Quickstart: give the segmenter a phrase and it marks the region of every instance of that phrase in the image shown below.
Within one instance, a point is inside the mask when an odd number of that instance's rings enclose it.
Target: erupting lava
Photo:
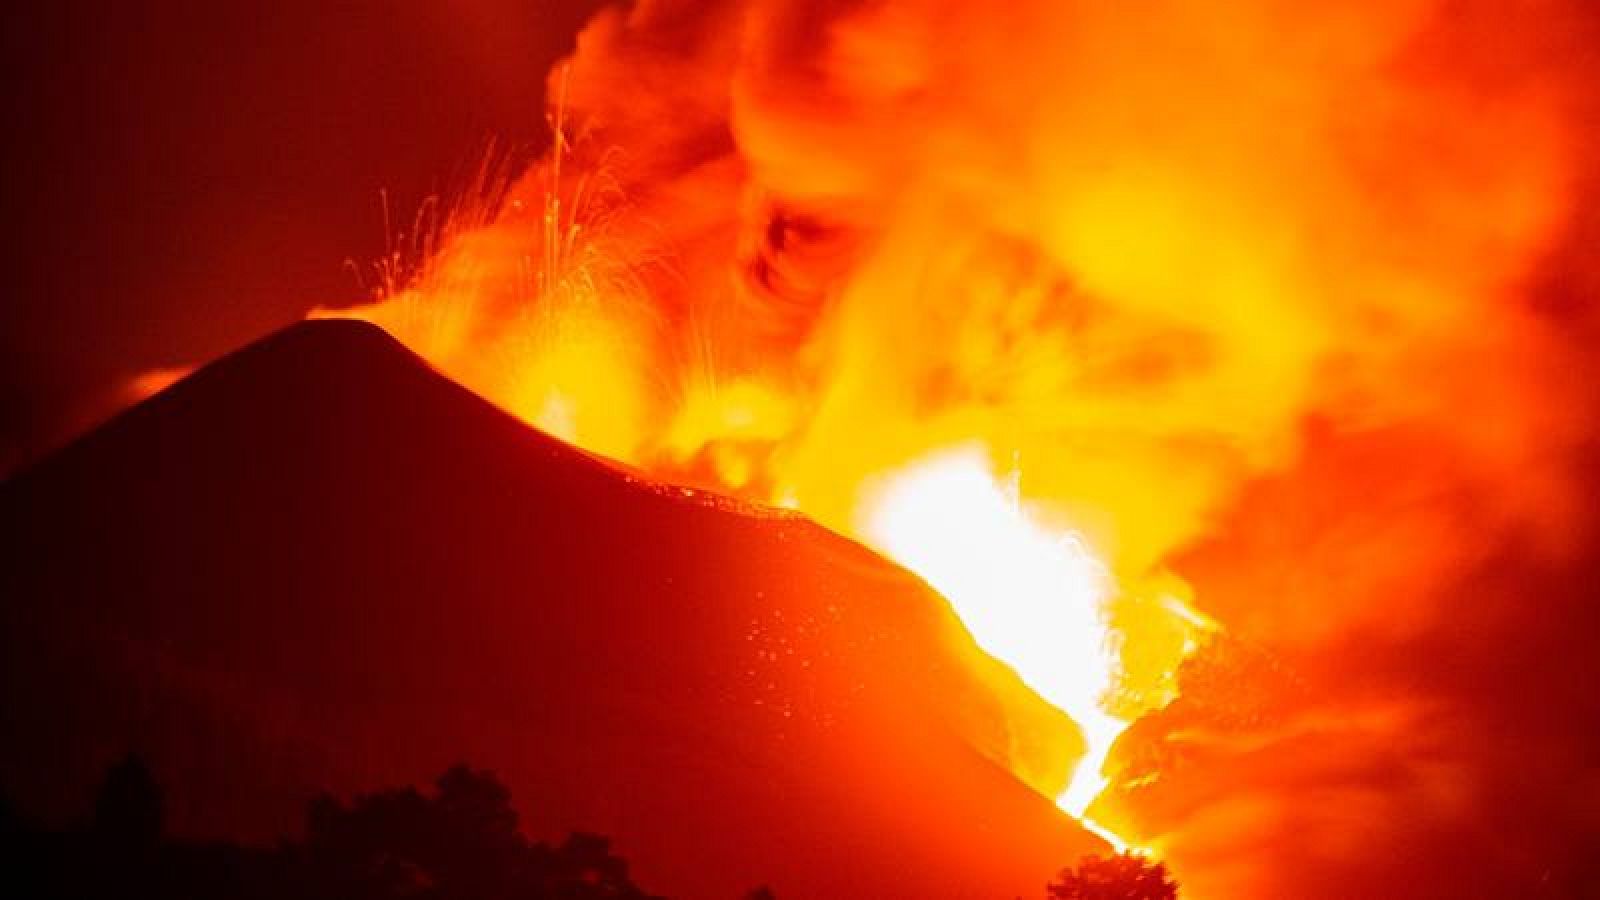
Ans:
[[[993,480],[984,451],[975,447],[940,455],[894,475],[865,512],[861,533],[883,552],[919,574],[948,599],[983,650],[1008,663],[1032,689],[1070,715],[1083,732],[1087,749],[1057,803],[1123,851],[1127,842],[1087,818],[1088,808],[1107,783],[1102,769],[1113,742],[1129,723],[1105,710],[1116,682],[1117,662],[1105,609],[1112,586],[1106,571],[1075,534],[1053,534],[1028,518],[1015,494],[1009,495]]]

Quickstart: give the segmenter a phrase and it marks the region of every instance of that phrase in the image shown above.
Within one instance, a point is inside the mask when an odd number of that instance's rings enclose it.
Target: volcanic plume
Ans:
[[[793,509],[898,558],[950,595],[976,639],[1082,727],[1091,747],[1135,721],[1107,761],[1093,818],[1167,855],[1196,897],[1575,896],[1588,888],[1600,807],[1581,679],[1595,615],[1581,584],[1592,571],[1594,206],[1597,23],[1581,3],[1353,3],[1323,9],[1272,0],[1216,4],[679,2],[644,0],[600,13],[550,80],[556,144],[527,174],[478,186],[453,219],[385,259],[386,288],[373,306],[328,312],[378,321],[443,370],[525,420],[655,477]],[[974,520],[993,527],[915,536],[918,523]],[[1057,601],[1074,604],[1073,632],[1053,631]],[[1068,672],[1087,655],[1104,657],[1084,678]],[[1010,607],[992,631],[981,613]]]

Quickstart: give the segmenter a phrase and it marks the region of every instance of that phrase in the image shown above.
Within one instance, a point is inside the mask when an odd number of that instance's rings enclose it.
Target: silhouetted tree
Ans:
[[[607,838],[576,832],[558,847],[529,842],[521,835],[508,790],[490,774],[457,766],[441,776],[431,797],[409,788],[361,796],[349,807],[326,795],[313,801],[308,811],[307,839],[302,858],[304,886],[301,895],[343,900],[422,898],[429,900],[651,900],[630,880],[626,862],[611,853]]]
[[[611,853],[609,840],[601,836],[579,832],[573,834],[560,846],[552,850],[542,848],[539,856],[544,874],[538,886],[545,892],[536,895],[569,900],[588,900],[592,898],[626,898],[630,900],[649,900],[649,896],[633,885],[629,877],[627,862]]]
[[[1063,870],[1056,881],[1047,886],[1047,897],[1051,900],[1177,900],[1179,886],[1169,878],[1164,865],[1135,854],[1122,853],[1110,857],[1088,856],[1081,860],[1077,868]]]
[[[56,831],[34,828],[0,805],[0,896],[18,884],[29,886],[25,896],[53,900],[142,897],[248,900],[657,900],[632,883],[626,862],[612,853],[607,838],[576,832],[558,846],[530,842],[521,834],[509,792],[493,775],[457,766],[441,776],[430,794],[406,787],[357,797],[347,805],[330,796],[318,796],[308,805],[306,839],[272,848],[168,842],[161,837],[161,792],[142,761],[130,756],[111,768],[98,792],[92,828]]]
[[[129,754],[110,767],[96,794],[94,816],[94,830],[104,839],[126,849],[146,849],[154,847],[160,840],[163,823],[163,803],[161,791],[142,759],[134,754]]]
[[[527,842],[518,829],[518,817],[511,804],[509,791],[488,772],[472,772],[466,766],[455,766],[436,781],[437,792],[433,802],[435,842],[424,862],[442,884],[449,884],[461,897],[486,897],[494,893],[496,886],[515,884],[524,878],[529,850]]]

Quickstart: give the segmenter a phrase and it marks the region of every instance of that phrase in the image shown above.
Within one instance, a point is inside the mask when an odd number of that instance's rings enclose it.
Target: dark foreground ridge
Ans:
[[[131,754],[112,766],[97,791],[91,819],[60,829],[48,829],[14,818],[0,802],[0,867],[8,886],[27,885],[30,897],[87,900],[156,896],[169,900],[533,900],[661,900],[633,882],[627,862],[613,853],[607,837],[575,832],[556,844],[526,839],[509,792],[494,775],[457,764],[439,777],[430,792],[405,787],[358,796],[348,803],[323,793],[307,806],[303,838],[264,846],[173,840],[163,830],[163,790],[141,759]],[[1125,855],[1106,858],[1089,857],[1046,887],[1047,900],[1176,900],[1176,888],[1160,865]],[[744,893],[745,900],[777,900],[772,888],[761,886]]]
[[[157,772],[181,772],[166,797],[169,829],[180,838],[269,841],[300,828],[302,799],[324,789],[345,795],[425,780],[463,757],[495,770],[526,805],[528,834],[606,833],[652,889],[674,897],[729,897],[766,882],[782,897],[1030,897],[1063,863],[1104,847],[1044,800],[1077,737],[1070,724],[977,652],[944,603],[903,571],[803,520],[749,515],[652,487],[519,423],[435,372],[374,326],[332,321],[300,324],[210,365],[0,486],[0,733],[0,785],[25,815],[65,822],[110,759],[139,746]]]

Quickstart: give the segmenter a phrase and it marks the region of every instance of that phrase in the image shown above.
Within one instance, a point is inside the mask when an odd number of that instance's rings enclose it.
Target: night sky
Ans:
[[[536,150],[544,139],[544,74],[566,51],[591,2],[368,0],[335,3],[289,2],[61,3],[14,5],[5,14],[10,153],[6,181],[5,300],[0,306],[0,471],[32,458],[120,405],[118,395],[130,377],[151,368],[196,364],[301,317],[313,306],[354,301],[362,293],[345,260],[368,263],[384,252],[383,192],[397,221],[403,225],[426,196],[448,189],[481,160],[487,141]]]

